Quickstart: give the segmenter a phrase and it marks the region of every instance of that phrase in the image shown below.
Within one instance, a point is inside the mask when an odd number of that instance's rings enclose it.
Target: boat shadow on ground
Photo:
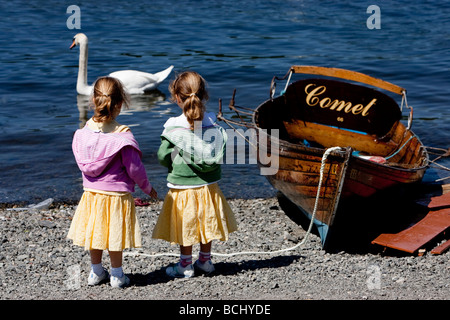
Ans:
[[[397,233],[416,223],[426,215],[427,211],[426,207],[418,204],[416,200],[420,195],[416,186],[412,186],[409,188],[405,188],[389,189],[368,198],[356,198],[349,201],[340,203],[333,226],[330,232],[327,245],[323,249],[330,253],[346,252],[356,254],[379,253],[386,249],[370,242],[383,233]],[[292,221],[301,226],[304,230],[308,229],[310,221],[302,212],[298,207],[280,193],[277,196],[281,208]],[[317,229],[314,225],[312,233],[319,236]],[[390,252],[394,255],[402,255],[405,253],[397,252]]]
[[[215,271],[208,275],[197,275],[194,277],[204,277],[206,278],[220,276],[232,276],[242,272],[258,270],[259,269],[278,268],[287,266],[304,258],[306,258],[300,255],[290,255],[288,256],[277,256],[266,259],[243,260],[238,262],[218,262],[214,263]],[[173,281],[174,279],[166,275],[165,271],[166,267],[162,268],[146,274],[131,274],[129,277],[133,286],[146,286]]]

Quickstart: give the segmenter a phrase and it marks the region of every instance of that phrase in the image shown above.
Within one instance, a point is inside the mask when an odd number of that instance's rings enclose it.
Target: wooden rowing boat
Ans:
[[[426,150],[417,136],[411,131],[412,117],[412,107],[406,127],[401,121],[402,115],[401,109],[394,99],[379,90],[361,85],[365,84],[395,93],[402,96],[402,106],[407,103],[405,90],[388,82],[356,72],[342,69],[307,66],[293,66],[283,79],[274,78],[272,82],[271,97],[256,108],[253,113],[251,126],[257,129],[259,140],[268,141],[267,145],[257,144],[258,151],[258,163],[262,168],[269,165],[268,160],[277,158],[278,162],[278,170],[274,173],[266,176],[270,183],[299,208],[309,219],[313,219],[321,238],[323,247],[326,247],[329,234],[335,220],[339,202],[350,201],[356,197],[369,197],[382,190],[421,181],[427,168],[429,159]],[[321,77],[304,79],[288,84],[280,96],[273,97],[276,80],[282,80],[294,73],[319,75]],[[340,146],[331,150],[327,158],[323,159],[326,149]],[[234,95],[230,107],[237,110],[234,105]],[[330,80],[330,77],[342,80]],[[273,139],[276,133],[279,139]]]

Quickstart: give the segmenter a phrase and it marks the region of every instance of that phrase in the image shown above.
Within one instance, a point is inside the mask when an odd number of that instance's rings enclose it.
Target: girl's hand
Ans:
[[[157,195],[158,197],[156,190],[153,188],[152,188],[149,194],[150,197],[154,199],[157,199]]]

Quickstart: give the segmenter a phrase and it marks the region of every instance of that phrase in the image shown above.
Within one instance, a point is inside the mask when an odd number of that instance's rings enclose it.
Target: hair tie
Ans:
[[[104,92],[97,88],[94,89],[97,90],[100,94],[101,95],[107,97],[109,97],[109,95],[104,93]]]
[[[192,93],[188,96],[191,97],[196,95],[196,93]]]

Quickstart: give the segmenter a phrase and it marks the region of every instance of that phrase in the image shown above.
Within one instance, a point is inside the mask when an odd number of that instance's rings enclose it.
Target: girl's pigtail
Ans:
[[[190,95],[185,101],[183,107],[183,112],[185,115],[191,127],[191,129],[194,129],[195,123],[197,121],[202,121],[203,119],[204,114],[205,110],[205,107],[203,103],[198,97],[198,96],[194,94],[195,95]]]
[[[93,117],[95,122],[103,122],[107,121],[112,120],[112,116],[113,112],[111,102],[111,96],[101,95],[96,96],[98,97],[94,97],[94,102],[95,108],[94,115]]]
[[[120,81],[117,79],[110,77],[101,77],[95,82],[94,87],[92,100],[94,104],[94,114],[93,118],[95,122],[102,122],[114,120],[120,112],[120,108],[124,103],[127,108],[128,104],[128,97]]]
[[[177,76],[177,78],[168,86],[172,96],[172,101],[179,103],[183,110],[183,112],[189,122],[191,129],[194,129],[195,121],[202,121],[206,108],[204,102],[208,100],[208,93],[206,88],[207,84],[205,80],[195,71],[186,71]]]

